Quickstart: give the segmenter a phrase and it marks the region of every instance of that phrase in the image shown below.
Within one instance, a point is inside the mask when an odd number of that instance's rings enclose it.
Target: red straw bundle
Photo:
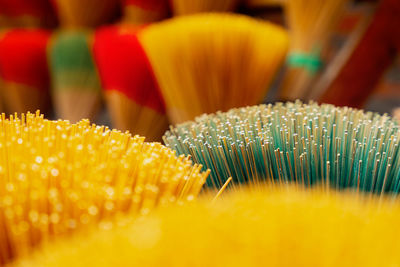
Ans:
[[[14,29],[6,32],[0,39],[0,74],[3,81],[2,93],[8,112],[23,112],[40,110],[47,111],[50,102],[49,97],[49,77],[46,53],[46,48],[50,35],[49,31],[41,30],[34,30]]]
[[[99,29],[95,34],[94,49],[94,53],[103,87],[105,91],[106,102],[110,111],[112,122],[117,129],[124,130],[128,130],[133,133],[143,135],[152,140],[160,140],[168,125],[164,104],[160,94],[158,86],[146,55],[136,35],[139,28],[122,26],[112,26]]]

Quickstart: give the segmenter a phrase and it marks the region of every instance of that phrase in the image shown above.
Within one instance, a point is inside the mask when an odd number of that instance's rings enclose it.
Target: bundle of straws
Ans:
[[[147,55],[166,104],[167,113],[171,122],[177,123],[192,119],[200,114],[215,112],[219,110],[225,111],[234,107],[258,104],[262,101],[276,72],[281,65],[286,53],[288,44],[287,33],[280,27],[267,22],[260,21],[241,15],[209,13],[180,17],[149,26],[138,33],[138,37]]]
[[[324,1],[314,0],[287,0],[285,4],[286,15],[291,37],[291,47],[287,62],[288,67],[284,82],[281,89],[281,98],[286,100],[307,99],[311,93],[312,87],[312,82],[323,66],[323,54],[331,37],[336,25],[339,20],[348,0],[328,0]]]
[[[46,59],[46,49],[50,35],[49,31],[41,29],[20,29],[16,28],[4,30],[0,35],[0,76],[2,80],[1,96],[3,97],[5,108],[8,112],[25,112],[31,110],[41,109],[45,112],[49,111],[50,102],[48,65]]]
[[[167,264],[178,266],[201,264],[218,266],[224,262],[240,265],[260,266],[265,264],[265,252],[269,263],[275,266],[298,264],[311,265],[334,265],[344,260],[349,265],[372,266],[383,259],[371,250],[382,251],[388,264],[398,262],[396,234],[383,230],[394,228],[398,224],[400,165],[399,144],[400,136],[399,125],[389,117],[353,109],[297,102],[292,103],[234,109],[227,112],[201,116],[195,121],[172,127],[165,137],[167,144],[181,153],[191,154],[193,162],[201,162],[212,171],[208,184],[220,188],[226,176],[232,176],[231,189],[219,200],[211,202],[208,194],[203,194],[200,202],[182,207],[162,208],[151,215],[133,220],[125,215],[138,213],[145,214],[158,203],[194,198],[200,190],[207,173],[200,174],[201,165],[192,167],[182,154],[179,159],[172,156],[173,152],[158,144],[144,144],[143,139],[88,125],[87,120],[74,125],[62,121],[52,122],[31,114],[21,119],[2,119],[4,137],[15,136],[2,147],[17,156],[7,159],[8,166],[3,168],[3,174],[16,179],[4,184],[4,224],[11,228],[13,234],[27,233],[24,240],[8,234],[7,244],[13,244],[19,249],[50,236],[93,224],[100,226],[100,230],[84,231],[69,238],[57,238],[26,258],[20,257],[15,266],[62,266],[95,264],[107,266],[111,263],[149,265]],[[179,259],[171,258],[171,249],[185,251]],[[168,167],[171,162],[184,162],[181,166]],[[165,150],[169,158],[155,156]],[[183,170],[180,182],[174,177]],[[164,193],[168,189],[166,198],[154,196]],[[351,187],[351,192],[340,192]],[[61,217],[67,222],[59,224]],[[223,189],[231,179],[226,179]],[[22,191],[26,197],[18,197]],[[45,145],[38,140],[47,140]],[[205,254],[209,257],[196,257]]]
[[[293,182],[306,186],[317,184],[328,188],[333,187],[337,189],[353,188],[359,190],[380,194],[386,192],[398,193],[400,189],[400,157],[399,148],[400,136],[399,125],[388,116],[345,107],[341,108],[330,105],[304,104],[298,101],[293,103],[270,105],[262,105],[230,110],[226,113],[199,116],[195,122],[184,123],[171,128],[164,137],[164,142],[180,154],[191,155],[194,161],[202,164],[211,170],[211,178],[208,182],[209,186],[221,187],[230,176],[237,183],[251,183],[256,186],[263,181],[285,183]]]
[[[225,198],[212,204],[204,199],[190,205],[162,209],[129,225],[117,227],[110,231],[96,232],[88,236],[81,235],[71,240],[56,243],[39,252],[29,259],[18,263],[18,267],[87,266],[128,266],[132,265],[145,266],[369,266],[397,266],[400,260],[398,252],[400,233],[394,229],[400,222],[400,202],[388,199],[378,200],[352,194],[340,194],[290,188],[282,190],[272,189],[261,191],[243,191],[225,195]],[[179,257],[174,256],[179,250]]]
[[[50,67],[50,74],[52,85],[52,98],[56,115],[60,118],[68,120],[72,122],[76,122],[83,118],[94,120],[101,106],[101,86],[96,67],[91,52],[91,31],[87,30],[60,30],[52,35],[48,48],[48,59]]]
[[[171,203],[192,200],[196,197],[205,181],[208,172],[200,172],[201,166],[191,164],[190,160],[182,156],[176,157],[173,151],[157,143],[145,143],[143,137],[135,136],[109,129],[102,126],[91,125],[86,119],[72,125],[67,121],[48,121],[40,113],[6,117],[3,113],[0,119],[0,229],[1,233],[0,246],[0,263],[4,264],[14,259],[23,257],[40,244],[50,243],[59,238],[93,228],[107,229],[113,226],[116,218],[125,215],[135,216],[146,214],[153,208]]]
[[[168,121],[165,110],[165,106],[148,59],[138,39],[137,34],[141,27],[125,25],[100,28],[95,32],[94,45],[93,49],[104,91],[105,100],[110,113],[113,126],[122,130],[128,130],[132,133],[143,135],[151,140],[156,141],[160,140],[168,125]]]

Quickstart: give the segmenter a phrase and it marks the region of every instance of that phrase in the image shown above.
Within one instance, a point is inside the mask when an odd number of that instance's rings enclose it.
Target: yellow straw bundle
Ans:
[[[288,61],[289,68],[282,94],[282,98],[293,100],[298,98],[302,99],[306,97],[309,84],[313,76],[318,71],[322,64],[321,57],[321,51],[325,48],[340,17],[344,10],[346,4],[349,0],[286,0],[286,12],[288,23],[290,29],[291,45],[291,49]]]
[[[291,39],[291,45],[293,50],[298,50],[307,52],[313,49],[317,46],[321,47],[326,44],[330,37],[335,25],[339,18],[338,15],[343,11],[344,7],[348,0],[327,0],[323,1],[315,0],[286,0],[286,12],[290,29]]]
[[[91,226],[107,229],[113,225],[113,219],[123,214],[145,214],[154,207],[173,202],[194,199],[199,192],[208,173],[200,173],[201,166],[193,166],[189,159],[175,156],[173,151],[157,143],[146,143],[142,137],[126,134],[100,126],[90,125],[86,119],[76,124],[71,124],[67,121],[51,121],[44,119],[43,115],[27,113],[18,118],[12,116],[8,120],[3,113],[0,122],[0,264],[24,255],[37,245]]]
[[[32,259],[22,262],[18,266],[62,267],[67,266],[229,266],[397,266],[400,261],[399,248],[400,232],[395,230],[400,222],[400,202],[387,199],[370,198],[350,193],[327,193],[320,190],[304,190],[288,187],[256,192],[246,191],[228,195],[221,201],[212,204],[205,202],[184,206],[162,209],[148,217],[134,221],[132,225],[114,229],[110,232],[99,232],[88,237],[84,236],[48,247]]]
[[[250,105],[261,102],[267,91],[269,84],[285,56],[288,44],[287,34],[282,28],[266,22],[258,21],[242,15],[218,14],[201,14],[176,18],[150,26],[142,31],[139,37],[148,56],[167,106],[167,112],[172,122],[177,123],[192,119],[196,116],[205,113],[210,113],[220,110],[225,111],[234,107]]]
[[[194,0],[189,1],[185,0],[171,0],[171,3],[174,15],[185,15],[197,13],[202,12],[222,12],[233,11],[238,6],[239,0]]]

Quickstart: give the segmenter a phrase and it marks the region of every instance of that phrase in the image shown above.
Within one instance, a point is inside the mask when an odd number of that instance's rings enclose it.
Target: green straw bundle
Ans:
[[[207,182],[209,186],[220,188],[231,176],[234,181],[229,186],[246,183],[257,184],[262,182],[281,183],[293,182],[307,186],[317,185],[339,189],[350,188],[380,194],[384,192],[400,192],[400,156],[399,147],[400,133],[398,124],[388,116],[345,107],[340,108],[331,105],[305,104],[298,101],[294,103],[281,103],[233,109],[227,112],[200,116],[193,122],[188,122],[172,127],[163,138],[166,145],[176,150],[178,154],[191,155],[194,162],[203,164],[204,168],[211,168],[211,175]]]
[[[91,52],[91,32],[88,30],[63,30],[56,33],[52,36],[51,42],[48,51],[48,55],[51,69],[52,89],[52,95],[55,108],[57,114],[60,118],[69,120],[72,122],[76,122],[83,118],[95,119],[101,105],[101,86],[96,67]]]

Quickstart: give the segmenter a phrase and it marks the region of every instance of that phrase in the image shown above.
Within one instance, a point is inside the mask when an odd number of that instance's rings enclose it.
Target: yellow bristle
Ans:
[[[210,113],[220,110],[225,111],[234,107],[250,105],[261,102],[267,91],[270,83],[285,56],[288,44],[287,32],[279,27],[270,23],[259,21],[242,15],[224,14],[201,14],[176,18],[150,26],[142,31],[139,36],[153,68],[167,106],[167,112],[172,122],[177,123],[192,119],[196,116],[205,113]]]
[[[314,48],[314,46],[323,46],[328,42],[336,23],[340,17],[348,0],[328,0],[324,1],[314,0],[286,0],[286,11],[291,32],[291,48],[295,50],[308,51]]]
[[[97,232],[89,236],[81,235],[46,248],[28,260],[22,261],[16,266],[29,266],[57,267],[70,266],[185,266],[396,266],[400,263],[399,244],[400,233],[396,229],[400,222],[400,204],[398,200],[388,199],[370,198],[351,193],[324,192],[318,189],[306,191],[289,187],[256,191],[247,190],[225,195],[223,199],[214,203],[206,201],[182,206],[160,209],[148,217],[137,220],[131,224],[115,228],[110,231]]]
[[[171,3],[174,15],[185,15],[203,12],[221,12],[234,11],[240,1],[238,0],[194,0],[189,1],[185,0],[172,0]]]
[[[89,227],[110,228],[115,218],[126,213],[131,216],[147,213],[156,206],[194,199],[201,189],[208,173],[200,173],[201,166],[193,164],[188,158],[175,156],[174,152],[159,143],[146,143],[141,136],[134,136],[101,126],[91,125],[88,120],[83,120],[76,124],[71,124],[67,121],[54,121],[46,120],[38,113],[22,115],[19,119],[16,115],[6,119],[3,113],[0,122],[0,264],[25,255],[38,245]]]

